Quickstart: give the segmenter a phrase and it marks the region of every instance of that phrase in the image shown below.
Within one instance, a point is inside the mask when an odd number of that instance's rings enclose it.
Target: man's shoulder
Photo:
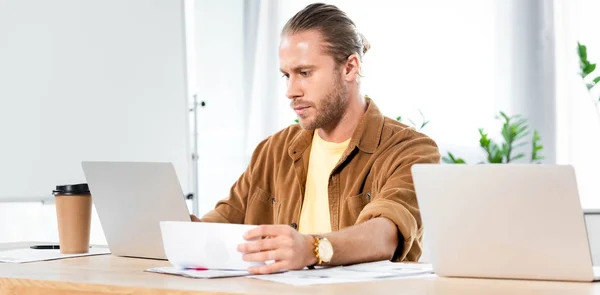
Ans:
[[[380,148],[383,153],[403,153],[408,151],[435,155],[439,155],[439,148],[437,143],[432,138],[425,134],[416,130],[415,128],[385,116],[380,142]]]
[[[266,138],[259,144],[258,148],[264,151],[272,152],[277,151],[285,151],[296,138],[301,135],[304,129],[298,124],[294,124],[282,129]]]
[[[304,130],[299,124],[293,124],[289,126],[280,130],[272,135],[271,137],[273,140],[284,141],[291,141],[301,134]]]
[[[421,156],[421,161],[434,163],[438,163],[440,159],[439,147],[433,139],[427,135],[418,131],[413,127],[402,123],[393,119],[385,117],[379,146],[380,154],[378,155],[385,156],[386,160],[390,158],[400,161],[403,159],[403,155],[411,155],[411,157],[417,155]]]

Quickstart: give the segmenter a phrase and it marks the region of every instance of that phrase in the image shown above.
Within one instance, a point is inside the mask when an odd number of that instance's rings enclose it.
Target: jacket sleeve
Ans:
[[[269,139],[269,137],[260,143],[254,151],[250,163],[245,171],[233,185],[230,190],[229,196],[225,199],[219,201],[214,209],[204,215],[200,220],[203,222],[228,223],[243,224],[245,219],[246,210],[253,172]]]
[[[398,237],[399,242],[393,258],[394,261],[418,261],[422,252],[422,240],[423,228],[420,213],[417,202],[411,171],[411,166],[416,163],[440,163],[440,156],[438,148],[432,139],[421,135],[421,137],[413,138],[400,143],[389,152],[382,160],[381,168],[376,175],[374,187],[371,198],[371,202],[366,205],[360,213],[356,223],[358,224],[377,217],[384,217],[392,221],[396,226],[399,233]]]

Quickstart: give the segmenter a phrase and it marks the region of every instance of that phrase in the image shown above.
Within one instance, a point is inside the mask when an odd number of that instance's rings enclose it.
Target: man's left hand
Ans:
[[[243,260],[251,262],[259,262],[274,261],[274,263],[261,266],[254,266],[249,268],[248,271],[254,274],[266,274],[289,270],[301,269],[309,265],[314,265],[317,261],[313,251],[314,243],[314,238],[309,235],[304,235],[287,225],[262,225],[250,230],[243,237],[250,242],[238,245],[238,251],[244,253]]]

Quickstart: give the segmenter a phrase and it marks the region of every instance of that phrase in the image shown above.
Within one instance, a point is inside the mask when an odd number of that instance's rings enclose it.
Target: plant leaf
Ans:
[[[507,155],[509,151],[509,145],[506,143],[502,143],[502,147],[501,150],[503,155]]]
[[[593,72],[596,68],[596,64],[592,64],[588,63],[585,68],[586,76]]]
[[[489,147],[490,141],[486,134],[482,128],[479,129],[480,139],[480,146],[485,149],[486,149]]]
[[[400,122],[402,121],[402,117],[400,116],[399,116],[395,119]]]
[[[513,146],[513,148],[517,148],[522,147],[528,144],[529,143],[525,141],[523,142],[522,142]]]
[[[480,140],[480,145],[483,149],[487,155],[487,159],[489,163],[502,163],[505,155],[504,151],[505,147],[503,145],[502,147],[493,141],[489,137],[488,139],[488,134],[484,132],[483,128],[479,128]]]
[[[529,131],[527,131],[516,135],[513,139],[513,143],[529,135]]]
[[[525,154],[521,153],[522,154],[519,154],[512,158],[511,161],[512,161],[525,157]]]
[[[489,144],[488,155],[488,161],[491,163],[501,163],[503,162],[504,154],[497,144],[490,140]]]
[[[586,60],[581,60],[580,63],[580,70],[581,70],[580,75],[582,78],[586,78],[585,77],[590,74],[586,71],[588,67],[589,62]]]
[[[449,164],[453,164],[453,161],[450,159],[444,156],[443,158],[442,156],[442,162],[445,163]]]
[[[532,147],[531,162],[533,162],[538,161],[543,159],[544,158],[537,153],[543,149],[543,146],[537,143],[541,140],[541,139],[537,130],[534,130],[534,132],[532,140]]]
[[[578,54],[581,60],[587,60],[587,50],[586,46],[581,44],[578,41]]]
[[[455,158],[453,154],[450,152],[448,152],[448,157],[444,157],[443,156],[442,161],[449,164],[463,164],[467,163],[462,159],[460,158]]]
[[[578,52],[580,68],[581,71],[580,74],[581,77],[584,78],[594,71],[596,67],[596,65],[589,62],[587,58],[587,50],[586,46],[578,42]],[[588,86],[588,90],[591,89],[589,85]]]

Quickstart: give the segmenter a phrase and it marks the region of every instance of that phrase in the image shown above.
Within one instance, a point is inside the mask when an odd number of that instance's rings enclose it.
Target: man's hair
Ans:
[[[319,32],[327,45],[324,48],[327,53],[332,56],[338,65],[344,63],[349,56],[356,53],[362,61],[363,56],[371,46],[364,36],[358,32],[354,23],[346,14],[346,13],[335,6],[321,3],[316,3],[309,5],[292,17],[282,29],[281,35],[292,34],[311,30],[315,30]]]

